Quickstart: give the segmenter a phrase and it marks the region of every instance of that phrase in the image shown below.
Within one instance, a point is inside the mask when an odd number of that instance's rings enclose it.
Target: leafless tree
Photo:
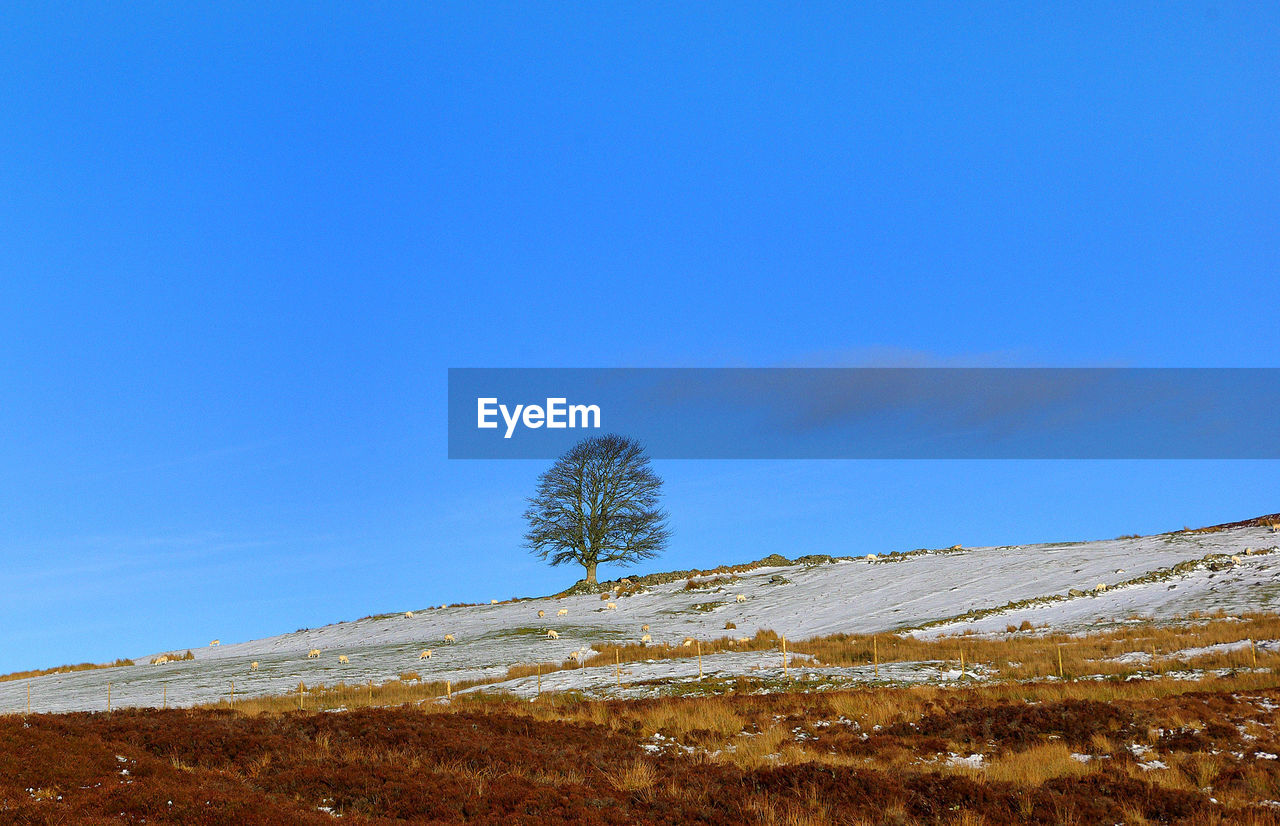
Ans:
[[[654,473],[641,445],[632,439],[612,434],[586,439],[576,444],[539,477],[536,494],[530,498],[524,516],[528,523],[524,546],[553,566],[573,562],[586,567],[585,583],[595,584],[597,566],[602,563],[632,564],[655,556],[665,549],[670,535],[666,514],[658,506],[663,481]]]

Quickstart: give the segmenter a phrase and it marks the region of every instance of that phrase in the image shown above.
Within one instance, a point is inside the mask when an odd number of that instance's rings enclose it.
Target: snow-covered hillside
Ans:
[[[817,564],[756,568],[726,586],[686,591],[682,579],[615,599],[616,610],[594,594],[453,608],[406,606],[415,616],[388,615],[218,647],[191,646],[196,659],[151,666],[151,654],[134,658],[138,665],[52,675],[0,683],[0,712],[24,710],[29,686],[32,711],[104,710],[109,680],[113,707],[195,704],[225,698],[234,679],[237,695],[285,693],[299,685],[380,682],[414,670],[425,680],[468,680],[499,677],[514,663],[559,662],[602,641],[639,641],[646,623],[654,643],[752,634],[769,628],[794,640],[838,632],[909,630],[924,634],[995,630],[1024,621],[1071,630],[1136,613],[1159,618],[1221,608],[1229,612],[1275,609],[1280,591],[1280,536],[1266,527],[1245,526],[1210,532],[1186,532],[1105,541],[959,549]],[[705,658],[708,673],[748,673],[776,656],[742,652]],[[694,664],[629,664],[629,679],[684,675]],[[613,669],[608,675],[563,673],[547,680],[544,689],[610,682]],[[434,651],[430,660],[419,660],[420,650]],[[320,649],[319,658],[307,659],[310,649]],[[443,642],[446,633],[456,637],[456,645]],[[547,639],[548,629],[558,631],[559,639]]]

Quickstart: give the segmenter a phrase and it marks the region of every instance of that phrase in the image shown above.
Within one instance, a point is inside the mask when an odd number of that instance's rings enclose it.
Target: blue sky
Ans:
[[[447,367],[957,365],[1277,366],[1280,189],[1277,6],[1214,4],[772,4],[216,4],[6,4],[0,11],[0,553],[9,590],[0,610],[0,672],[243,639],[389,610],[553,591],[580,574],[543,566],[520,549],[520,512],[543,462],[446,460]],[[667,462],[661,463],[676,537],[658,567],[683,568],[781,554],[1102,537],[1230,520],[1280,510],[1277,462]]]

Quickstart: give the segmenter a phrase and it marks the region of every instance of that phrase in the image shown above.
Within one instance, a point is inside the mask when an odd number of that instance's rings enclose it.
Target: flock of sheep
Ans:
[[[640,640],[641,644],[649,644],[653,641],[649,631],[649,625],[645,624],[641,626],[642,634]],[[159,665],[180,659],[165,654],[151,660],[152,664]],[[311,648],[307,654],[307,659],[319,659],[322,653],[319,648]],[[560,633],[554,629],[546,629],[545,638],[552,640],[559,639]],[[418,660],[429,659],[433,656],[433,649],[424,649],[418,656]],[[449,633],[443,636],[444,644],[456,644],[455,634]],[[694,645],[696,641],[693,637],[686,637],[681,644],[686,647]],[[337,657],[340,664],[350,664],[349,655],[342,654]],[[569,613],[568,609],[562,608],[556,611],[556,617],[567,617]],[[746,603],[747,597],[742,594],[737,594],[734,599],[738,603]],[[616,602],[607,602],[605,609],[612,611],[618,608]],[[581,660],[585,655],[586,651],[577,651],[570,655]],[[250,671],[258,671],[259,661],[252,661],[250,665]],[[414,611],[406,611],[403,616],[408,619],[415,617]],[[220,646],[220,639],[214,639],[209,643],[210,647]],[[537,610],[537,617],[543,618],[547,615],[545,610]],[[739,637],[736,641],[740,643],[749,642],[749,637]],[[490,604],[498,604],[499,600],[494,599]],[[442,609],[448,607],[441,604]]]

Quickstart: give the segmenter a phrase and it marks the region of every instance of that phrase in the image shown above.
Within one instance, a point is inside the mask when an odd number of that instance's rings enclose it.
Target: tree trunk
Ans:
[[[591,562],[585,563],[586,571],[585,583],[593,585],[597,583],[596,570],[597,566],[597,562]]]

